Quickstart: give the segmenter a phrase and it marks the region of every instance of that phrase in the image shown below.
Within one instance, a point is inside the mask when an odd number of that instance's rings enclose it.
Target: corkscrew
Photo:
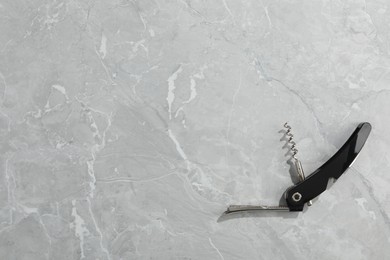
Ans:
[[[294,136],[292,133],[291,129],[292,129],[290,125],[286,122],[283,126],[287,129],[285,135],[286,135],[288,144],[290,144],[290,150],[292,153],[292,157],[294,161],[294,165],[296,170],[296,172],[300,180],[301,181],[305,180],[305,176],[302,165],[299,159],[297,158],[298,150],[296,147],[296,144],[294,140],[293,141]],[[309,200],[307,204],[309,206],[313,205],[312,204],[312,200]]]
[[[294,162],[295,170],[299,177],[299,181],[284,192],[285,205],[273,206],[241,205],[230,205],[224,214],[229,214],[238,212],[255,211],[267,210],[286,211],[303,211],[305,204],[309,206],[312,205],[312,200],[318,196],[326,190],[329,179],[337,180],[354,162],[364,145],[370,133],[372,126],[367,122],[359,124],[348,140],[344,144],[331,158],[311,174],[306,177],[305,176],[301,162],[297,159],[298,150],[291,130],[291,126],[287,123],[284,124],[286,131],[287,142]]]

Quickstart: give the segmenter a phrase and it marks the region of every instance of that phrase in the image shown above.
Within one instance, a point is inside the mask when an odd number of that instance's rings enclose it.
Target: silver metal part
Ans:
[[[229,206],[225,213],[226,214],[234,213],[235,212],[254,211],[266,210],[281,211],[289,211],[289,209],[288,207],[280,206],[262,206],[244,205],[232,205],[230,206]]]
[[[293,140],[294,135],[291,132],[291,126],[286,122],[284,125],[284,126],[287,130],[286,131],[286,135],[288,138],[288,142],[291,146],[290,149],[292,153],[292,156],[295,160],[296,158],[296,154],[298,153],[298,149],[296,148],[296,144]]]
[[[305,179],[305,175],[303,170],[301,162],[297,159],[295,159],[294,164],[296,168],[297,173],[301,181],[303,181]]]
[[[300,201],[302,197],[302,196],[299,192],[295,192],[292,196],[292,199],[296,202]]]

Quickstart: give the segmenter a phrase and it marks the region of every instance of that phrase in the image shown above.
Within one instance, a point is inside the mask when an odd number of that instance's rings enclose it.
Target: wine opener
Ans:
[[[359,124],[348,140],[346,142],[331,158],[311,174],[305,177],[301,162],[297,158],[298,151],[291,132],[291,128],[287,123],[283,124],[286,129],[286,136],[290,145],[290,149],[292,153],[292,158],[300,181],[287,189],[283,194],[287,205],[273,206],[230,205],[225,213],[225,214],[229,214],[237,212],[241,212],[265,210],[287,211],[290,212],[303,211],[305,204],[309,206],[312,205],[312,200],[318,196],[326,190],[329,179],[337,180],[354,162],[366,141],[372,128],[369,122],[364,122]]]

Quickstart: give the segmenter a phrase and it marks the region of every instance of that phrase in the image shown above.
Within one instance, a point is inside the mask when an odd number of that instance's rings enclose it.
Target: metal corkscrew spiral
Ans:
[[[291,126],[286,122],[284,125],[284,126],[287,130],[286,131],[286,135],[288,138],[288,142],[291,146],[290,145],[290,149],[292,153],[292,157],[296,160],[297,160],[296,156],[298,152],[298,149],[296,148],[296,144],[294,140],[293,141],[294,136],[291,131]]]

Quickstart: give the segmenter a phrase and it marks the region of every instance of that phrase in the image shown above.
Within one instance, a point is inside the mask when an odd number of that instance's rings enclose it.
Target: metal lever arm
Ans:
[[[358,125],[358,126],[351,136],[335,155],[333,156],[319,168],[302,181],[286,190],[285,195],[287,204],[291,211],[302,211],[305,204],[319,195],[326,190],[329,178],[337,179],[347,170],[354,161],[361,150],[367,139],[371,130],[371,125],[366,122]]]

